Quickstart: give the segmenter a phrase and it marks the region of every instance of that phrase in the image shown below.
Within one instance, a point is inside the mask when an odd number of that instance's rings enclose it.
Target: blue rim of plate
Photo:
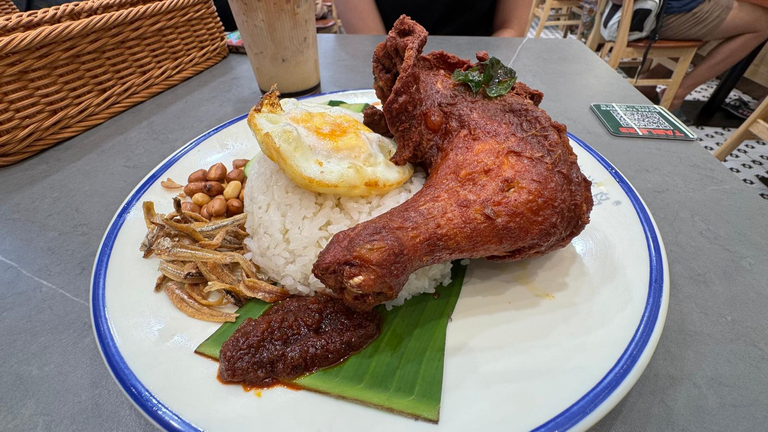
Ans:
[[[134,374],[121,355],[111,330],[105,304],[105,283],[109,261],[114,244],[130,210],[137,204],[148,188],[157,182],[165,172],[187,153],[212,136],[246,118],[248,114],[243,114],[208,131],[189,142],[164,161],[135,189],[119,209],[106,232],[95,261],[92,278],[91,309],[94,332],[105,362],[116,381],[131,400],[148,418],[165,430],[182,431],[198,431],[202,429],[185,420],[162,403]],[[662,305],[664,289],[664,254],[652,219],[640,197],[629,183],[609,161],[582,140],[568,132],[568,137],[578,144],[594,158],[611,174],[631,201],[640,221],[648,247],[650,270],[648,295],[641,319],[628,345],[616,362],[597,384],[578,400],[548,421],[537,427],[533,431],[566,430],[576,425],[594,411],[617,390],[638,363],[653,335]],[[300,99],[363,91],[367,89],[330,92],[306,96]]]

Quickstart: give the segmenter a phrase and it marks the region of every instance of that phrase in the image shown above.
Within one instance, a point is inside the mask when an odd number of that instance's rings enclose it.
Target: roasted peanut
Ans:
[[[208,169],[206,178],[210,181],[216,181],[220,182],[224,180],[227,172],[226,166],[222,163],[218,163],[213,165]]]
[[[183,202],[181,205],[182,210],[186,212],[190,212],[200,214],[201,210],[201,207],[193,202]]]
[[[205,182],[205,187],[204,191],[208,196],[214,197],[223,193],[224,187],[220,182],[213,181]]]
[[[242,187],[240,192],[239,197],[238,197],[241,202],[244,202],[244,189],[246,188]]]
[[[191,183],[187,183],[187,184],[184,188],[184,194],[187,196],[192,196],[197,193],[203,191],[203,185],[206,183],[202,182],[195,182]]]
[[[203,191],[205,182],[195,182],[191,183],[188,183],[184,188],[184,192],[187,196],[191,196],[195,195],[195,194]]]
[[[206,207],[208,208],[209,212],[212,216],[223,216],[226,212],[227,207],[226,202],[223,198],[214,198]]]
[[[243,169],[245,166],[249,161],[248,159],[235,159],[233,162],[233,168],[236,169]]]
[[[201,182],[206,182],[207,172],[205,169],[200,169],[196,171],[189,175],[188,179],[188,183]]]
[[[226,200],[223,194],[223,191],[222,194],[217,195],[213,197],[213,199],[217,199],[217,198]]]
[[[238,197],[242,188],[241,182],[236,180],[229,183],[228,184],[223,193],[224,199],[229,200]]]
[[[210,197],[214,197],[223,193],[224,187],[221,183],[213,181],[208,181],[206,182],[199,182],[189,183],[184,189],[184,193],[188,196],[193,196],[198,193],[204,193]]]
[[[242,181],[246,178],[242,169],[233,169],[233,170],[226,174],[226,180],[227,182],[238,181],[242,183]]]
[[[202,192],[198,193],[196,193],[192,198],[192,202],[197,205],[201,207],[207,204],[207,203],[211,201],[211,199],[209,196]]]
[[[212,197],[223,193],[224,187],[221,183],[217,182],[207,181],[209,182],[196,182],[187,184],[184,189],[184,193],[188,196],[193,196],[198,193],[204,193],[207,195]]]
[[[229,199],[226,204],[227,204],[227,216],[230,217],[243,213],[243,202],[238,199]]]
[[[200,215],[205,218],[210,220],[212,216],[209,211],[208,205],[206,205],[201,208],[201,210]]]

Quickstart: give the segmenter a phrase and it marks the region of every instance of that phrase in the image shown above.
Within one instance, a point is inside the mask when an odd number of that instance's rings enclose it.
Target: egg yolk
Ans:
[[[358,159],[368,153],[368,146],[363,137],[364,133],[373,133],[370,129],[351,116],[343,115],[335,115],[325,112],[315,112],[303,111],[290,113],[290,121],[295,125],[303,129],[306,133],[323,141],[324,148],[332,155],[344,155]]]

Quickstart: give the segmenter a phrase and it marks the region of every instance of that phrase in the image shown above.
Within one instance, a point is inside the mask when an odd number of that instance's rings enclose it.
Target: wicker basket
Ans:
[[[5,15],[9,15],[14,13],[18,13],[19,11],[11,0],[0,0],[0,17],[1,17]]]
[[[65,4],[37,11],[0,16],[0,166],[12,164],[86,130],[214,65],[227,55],[224,33],[211,0],[100,0]]]

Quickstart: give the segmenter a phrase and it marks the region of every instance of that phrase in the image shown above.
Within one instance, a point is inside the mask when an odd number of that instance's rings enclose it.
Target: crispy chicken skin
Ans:
[[[370,105],[364,109],[363,113],[364,119],[364,124],[374,132],[392,139],[393,136],[387,124],[385,116],[383,112],[374,106]]]
[[[354,308],[364,310],[396,297],[413,271],[426,266],[459,258],[486,258],[499,261],[518,260],[542,255],[563,247],[585,228],[593,205],[589,182],[578,168],[576,156],[569,144],[565,126],[554,121],[538,106],[543,94],[518,82],[508,94],[491,99],[481,93],[474,95],[468,86],[451,80],[453,70],[473,67],[470,62],[441,51],[420,55],[428,32],[404,15],[395,24],[386,41],[378,46],[373,57],[374,87],[382,103],[386,123],[397,141],[398,149],[392,160],[395,164],[414,163],[426,168],[429,175],[423,189],[403,204],[373,219],[336,234],[319,256],[313,268],[316,277]],[[487,59],[487,53],[479,52],[477,56],[480,61]]]

